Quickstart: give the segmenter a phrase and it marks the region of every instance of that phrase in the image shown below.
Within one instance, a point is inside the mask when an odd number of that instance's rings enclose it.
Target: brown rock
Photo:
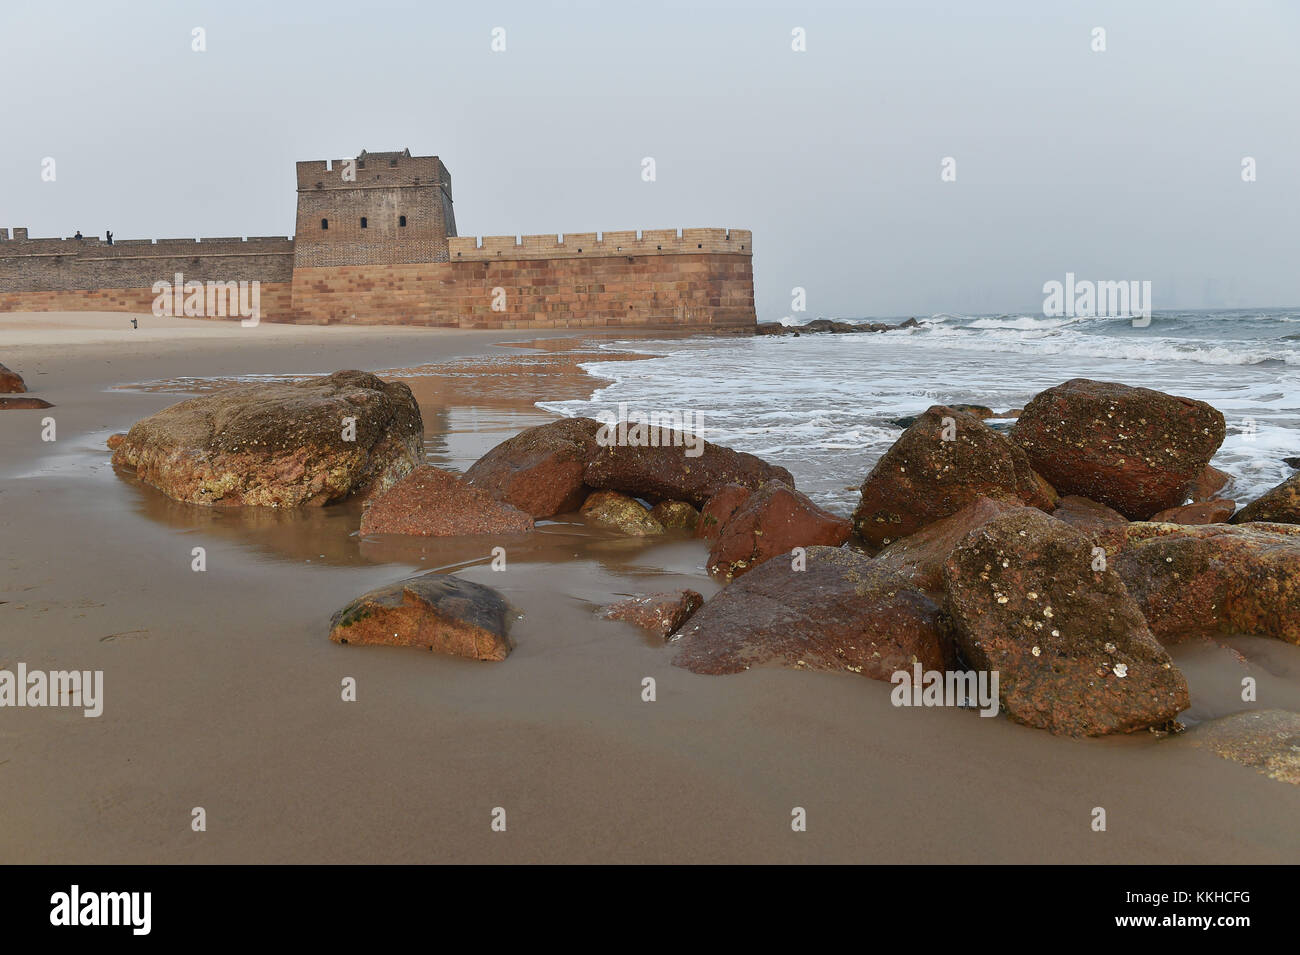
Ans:
[[[653,517],[645,506],[635,499],[615,491],[597,491],[590,495],[581,508],[581,514],[588,522],[598,526],[614,529],[631,536],[652,536],[664,533],[664,527]]]
[[[795,547],[816,545],[839,546],[847,541],[851,528],[849,521],[820,508],[807,497],[780,481],[770,481],[751,494],[722,527],[710,550],[708,565],[710,574],[730,578],[739,576],[772,557],[789,552]]]
[[[683,625],[704,603],[703,596],[690,589],[672,592],[633,597],[616,603],[606,609],[604,616],[608,619],[624,621],[651,631],[666,639]]]
[[[794,570],[790,555],[769,560],[731,584],[705,604],[670,640],[678,648],[673,663],[701,674],[728,674],[767,664],[827,670],[847,670],[887,682],[894,672],[920,662],[925,669],[943,669],[955,661],[936,603],[864,555],[845,548],[816,546],[807,548],[805,570]]]
[[[331,618],[330,640],[342,644],[407,646],[476,659],[496,661],[505,659],[511,649],[507,633],[509,608],[503,597],[491,588],[435,571],[368,592],[350,603]]]
[[[855,531],[870,546],[879,547],[914,533],[931,522],[954,514],[979,497],[1010,497],[1039,508],[1051,509],[1052,499],[1044,490],[1023,452],[1004,436],[973,417],[945,406],[933,406],[917,419],[882,456],[861,486],[861,500],[852,518]],[[945,427],[945,419],[951,419],[952,428]]]
[[[1019,501],[979,497],[954,514],[931,523],[915,533],[892,543],[877,555],[876,564],[897,573],[907,584],[940,600],[943,592],[943,566],[953,548],[965,538],[970,531],[1005,513],[1024,507]]]
[[[713,540],[717,538],[723,526],[753,492],[751,488],[733,484],[729,484],[722,487],[711,497],[701,510],[700,518],[696,525],[695,536]]]
[[[770,480],[782,480],[793,488],[794,480],[784,468],[771,465],[756,456],[691,438],[694,447],[703,449],[699,456],[687,456],[686,438],[677,432],[665,429],[660,435],[660,447],[617,445],[600,448],[584,471],[584,481],[593,488],[617,490],[654,502],[662,500],[683,500],[699,507],[728,483],[755,488]]]
[[[583,471],[598,449],[594,438],[602,423],[590,418],[568,418],[528,429],[498,445],[471,466],[464,476],[470,484],[485,490],[498,500],[513,505],[537,519],[578,510],[590,490],[583,482]]]
[[[682,501],[661,501],[651,509],[650,516],[656,520],[664,527],[668,529],[679,529],[694,532],[698,524],[700,513],[689,503]]]
[[[10,394],[15,393],[23,393],[27,391],[25,383],[22,377],[18,374],[12,371],[2,364],[0,364],[0,393]]]
[[[1172,523],[1192,525],[1201,525],[1227,522],[1237,507],[1235,502],[1226,498],[1189,504],[1161,511],[1151,517],[1150,521],[1156,523]]]
[[[1137,523],[1129,525],[1115,547],[1109,546],[1111,566],[1120,574],[1156,636],[1166,642],[1217,634],[1239,634],[1274,637],[1300,646],[1300,526],[1259,523],[1239,525],[1216,524],[1193,526],[1162,523]]]
[[[521,510],[497,501],[484,490],[467,485],[457,474],[423,465],[371,502],[362,515],[360,534],[398,534],[441,537],[489,534],[497,535],[526,533],[534,528],[533,519]]]
[[[1086,534],[1091,534],[1111,527],[1128,525],[1128,519],[1113,509],[1090,499],[1077,495],[1067,495],[1059,499],[1052,516],[1067,523]]]
[[[106,445],[109,450],[115,450],[121,446],[125,441],[127,437],[125,433],[116,433],[109,436],[106,441]]]
[[[423,427],[419,408],[407,384],[382,380],[364,371],[346,371],[297,383],[241,385],[179,403],[135,424],[112,456],[114,465],[134,468],[137,477],[176,500],[192,504],[288,507],[324,504],[350,495],[382,493],[411,471],[423,460]],[[355,419],[351,429],[345,419]]]
[[[1232,523],[1267,522],[1293,524],[1300,524],[1300,472],[1298,472],[1247,505],[1233,517]]]
[[[23,410],[42,409],[54,407],[51,403],[42,399],[33,397],[12,397],[0,396],[0,410]]]
[[[1114,570],[1093,571],[1092,543],[1069,525],[1027,507],[998,517],[971,532],[953,551],[945,565],[946,607],[962,657],[978,670],[999,672],[1001,704],[1011,719],[1061,735],[1090,736],[1129,731],[1166,723],[1189,705],[1186,682],[1150,631],[1137,605]]]
[[[1226,431],[1223,415],[1206,403],[1122,384],[1076,379],[1039,393],[1026,407],[1009,435],[1028,455],[1032,466],[1063,494],[1081,495],[1111,507],[1131,519],[1141,520],[1158,511],[1183,504],[1194,483],[1222,442]]]
[[[1274,780],[1300,785],[1300,714],[1283,710],[1273,709],[1241,712],[1207,722],[1195,728],[1186,738],[1189,744],[1210,750],[1219,756],[1252,768]]]
[[[1231,479],[1230,475],[1210,465],[1206,465],[1201,474],[1194,482],[1190,492],[1191,502],[1196,503],[1218,499],[1220,491],[1224,489]]]

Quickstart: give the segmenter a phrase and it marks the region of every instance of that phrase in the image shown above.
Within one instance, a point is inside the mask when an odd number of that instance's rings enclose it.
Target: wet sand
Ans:
[[[670,666],[671,650],[632,626],[600,620],[596,609],[619,596],[689,586],[709,596],[718,589],[703,572],[705,546],[690,539],[623,540],[562,516],[525,538],[487,540],[358,539],[355,504],[309,512],[224,511],[180,505],[112,470],[103,439],[181,397],[168,389],[118,386],[175,379],[401,369],[422,404],[431,463],[460,470],[502,437],[549,418],[531,402],[591,391],[571,351],[573,333],[465,332],[406,328],[258,326],[144,318],[133,332],[124,316],[0,316],[0,357],[55,409],[0,412],[0,667],[103,669],[104,715],[54,708],[0,710],[0,859],[9,862],[1017,862],[1293,862],[1300,858],[1300,790],[1191,746],[1189,736],[1068,740],[964,710],[892,707],[889,685],[846,674],[761,669],[730,677],[702,677]],[[501,590],[517,609],[513,654],[500,665],[397,649],[337,646],[327,641],[329,615],[365,589],[438,567]],[[1173,647],[1193,691],[1189,724],[1239,710],[1240,677],[1256,676],[1261,707],[1300,710],[1300,649],[1258,638]],[[507,547],[507,571],[492,572],[487,557],[496,543]],[[39,440],[43,416],[57,419],[58,441]],[[807,832],[790,831],[791,808],[807,809]],[[192,547],[207,548],[207,572],[191,571]],[[356,678],[358,702],[340,700],[343,678]],[[191,831],[191,809],[206,809],[207,832]],[[1107,809],[1107,832],[1090,830],[1095,806]],[[657,701],[641,701],[642,678],[656,678]],[[494,807],[506,809],[507,832],[490,829]],[[539,339],[542,348],[499,347]]]

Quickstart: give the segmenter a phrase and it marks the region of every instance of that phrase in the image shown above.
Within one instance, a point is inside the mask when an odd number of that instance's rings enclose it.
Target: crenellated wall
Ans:
[[[7,228],[0,229],[0,311],[88,310],[148,312],[156,296],[151,287],[158,281],[173,283],[178,272],[187,281],[260,282],[263,317],[288,319],[295,242],[285,237],[224,237],[199,239],[115,240],[112,246],[94,236],[77,239],[30,239],[25,229],[14,229],[14,239]]]

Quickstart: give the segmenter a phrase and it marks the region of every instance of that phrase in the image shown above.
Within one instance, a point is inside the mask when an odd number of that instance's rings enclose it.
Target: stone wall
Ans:
[[[697,251],[670,254],[568,257],[477,260],[390,266],[354,266],[295,270],[293,290],[294,320],[302,322],[395,323],[477,328],[753,326],[755,319],[752,268],[750,256]]]

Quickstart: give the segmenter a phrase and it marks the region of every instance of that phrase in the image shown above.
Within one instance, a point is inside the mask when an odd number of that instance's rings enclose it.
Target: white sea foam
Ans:
[[[1225,413],[1229,434],[1214,462],[1236,478],[1228,492],[1246,502],[1292,473],[1281,459],[1300,452],[1296,429],[1300,422],[1300,341],[1281,339],[1282,325],[1297,314],[1274,311],[1213,316],[1157,313],[1151,327],[1135,330],[1129,322],[1101,319],[1063,320],[1011,315],[976,317],[944,316],[942,322],[880,334],[841,334],[605,343],[601,348],[654,355],[645,361],[593,361],[583,367],[611,382],[585,400],[541,403],[541,408],[568,415],[591,415],[623,403],[701,413],[706,439],[761,455],[790,469],[802,489],[826,506],[845,514],[857,503],[854,488],[902,431],[890,421],[941,403],[978,403],[1000,411],[1021,407],[1038,391],[1077,376],[1122,382],[1205,400]]]

